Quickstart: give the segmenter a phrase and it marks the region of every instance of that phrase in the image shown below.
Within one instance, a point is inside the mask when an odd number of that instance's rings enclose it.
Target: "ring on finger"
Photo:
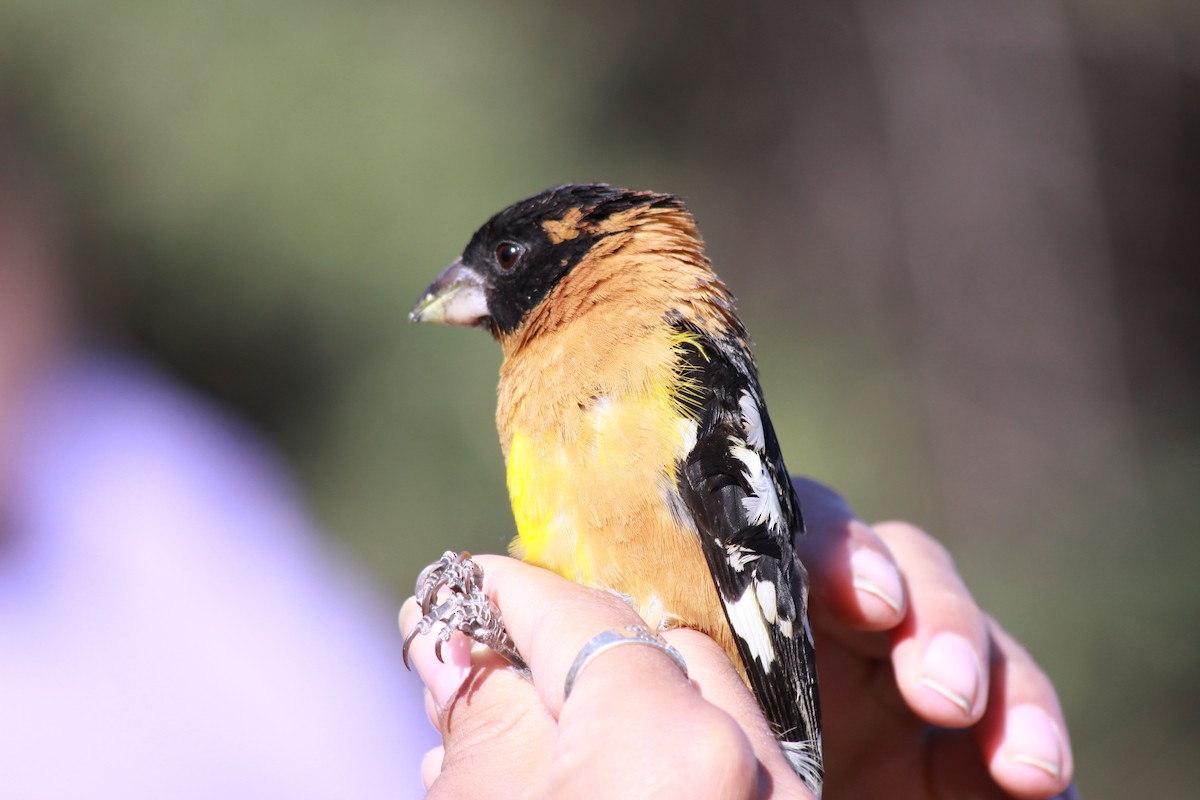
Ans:
[[[568,672],[564,686],[564,701],[569,698],[578,675],[590,661],[603,652],[624,644],[637,644],[646,645],[659,650],[669,656],[687,678],[688,668],[681,654],[659,634],[651,631],[645,626],[636,625],[601,632],[586,642],[577,655]]]

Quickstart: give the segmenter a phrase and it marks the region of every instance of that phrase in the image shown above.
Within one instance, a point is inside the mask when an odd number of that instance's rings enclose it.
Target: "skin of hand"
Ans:
[[[498,658],[456,633],[442,649],[443,663],[434,656],[434,635],[416,637],[410,655],[427,688],[427,709],[445,744],[426,756],[423,776],[431,798],[579,797],[811,798],[784,759],[753,698],[717,645],[702,634],[684,629],[664,633],[688,664],[690,682],[668,656],[649,646],[621,646],[597,655],[579,675],[569,701],[563,702],[563,681],[578,651],[596,633],[642,622],[629,606],[615,596],[576,585],[544,570],[498,556],[479,556],[486,590],[501,609],[509,632],[533,669],[532,684],[507,668]],[[867,526],[855,518],[840,495],[814,481],[795,480],[809,532],[798,544],[811,578],[811,608],[825,720],[826,800],[890,797],[911,800],[966,798],[1078,798],[1071,781],[1073,761],[1064,720],[1053,686],[1022,647],[975,604],[944,548],[927,534],[904,522]],[[401,609],[401,628],[406,635],[420,618],[412,600]]]

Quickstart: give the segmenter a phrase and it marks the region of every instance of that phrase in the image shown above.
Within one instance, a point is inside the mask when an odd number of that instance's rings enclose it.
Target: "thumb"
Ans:
[[[543,794],[557,726],[531,683],[507,667],[506,662],[482,648],[472,648],[468,639],[456,633],[442,649],[443,663],[434,653],[435,634],[415,638],[409,653],[412,663],[429,690],[436,722],[443,735],[444,752],[439,772],[434,764],[424,777],[430,782],[428,798],[500,800],[504,798],[534,797]],[[406,636],[420,617],[415,603],[407,602],[401,613],[401,626]]]

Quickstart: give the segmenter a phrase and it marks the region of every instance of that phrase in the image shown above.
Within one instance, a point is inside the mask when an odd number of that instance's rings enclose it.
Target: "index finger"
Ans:
[[[556,718],[563,708],[565,679],[577,654],[589,640],[603,631],[633,626],[645,626],[645,622],[629,605],[613,594],[581,586],[543,569],[503,556],[482,555],[473,557],[483,570],[485,591],[502,610],[505,626],[532,671],[535,685],[544,703]],[[603,658],[613,666],[625,660],[642,677],[643,685],[633,689],[673,694],[682,690],[691,692],[687,678],[667,655],[650,647],[618,647],[604,653]],[[581,675],[574,692],[579,692],[588,682]]]

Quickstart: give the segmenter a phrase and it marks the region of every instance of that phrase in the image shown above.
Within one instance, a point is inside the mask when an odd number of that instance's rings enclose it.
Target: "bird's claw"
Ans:
[[[408,651],[415,636],[429,634],[437,623],[442,623],[437,631],[434,651],[438,660],[442,661],[441,649],[455,631],[459,631],[474,641],[486,646],[510,662],[515,669],[528,678],[532,674],[505,628],[500,610],[484,592],[482,587],[483,571],[469,554],[446,551],[440,559],[422,570],[416,582],[415,595],[423,616],[405,639],[402,653],[405,665],[409,666]]]

